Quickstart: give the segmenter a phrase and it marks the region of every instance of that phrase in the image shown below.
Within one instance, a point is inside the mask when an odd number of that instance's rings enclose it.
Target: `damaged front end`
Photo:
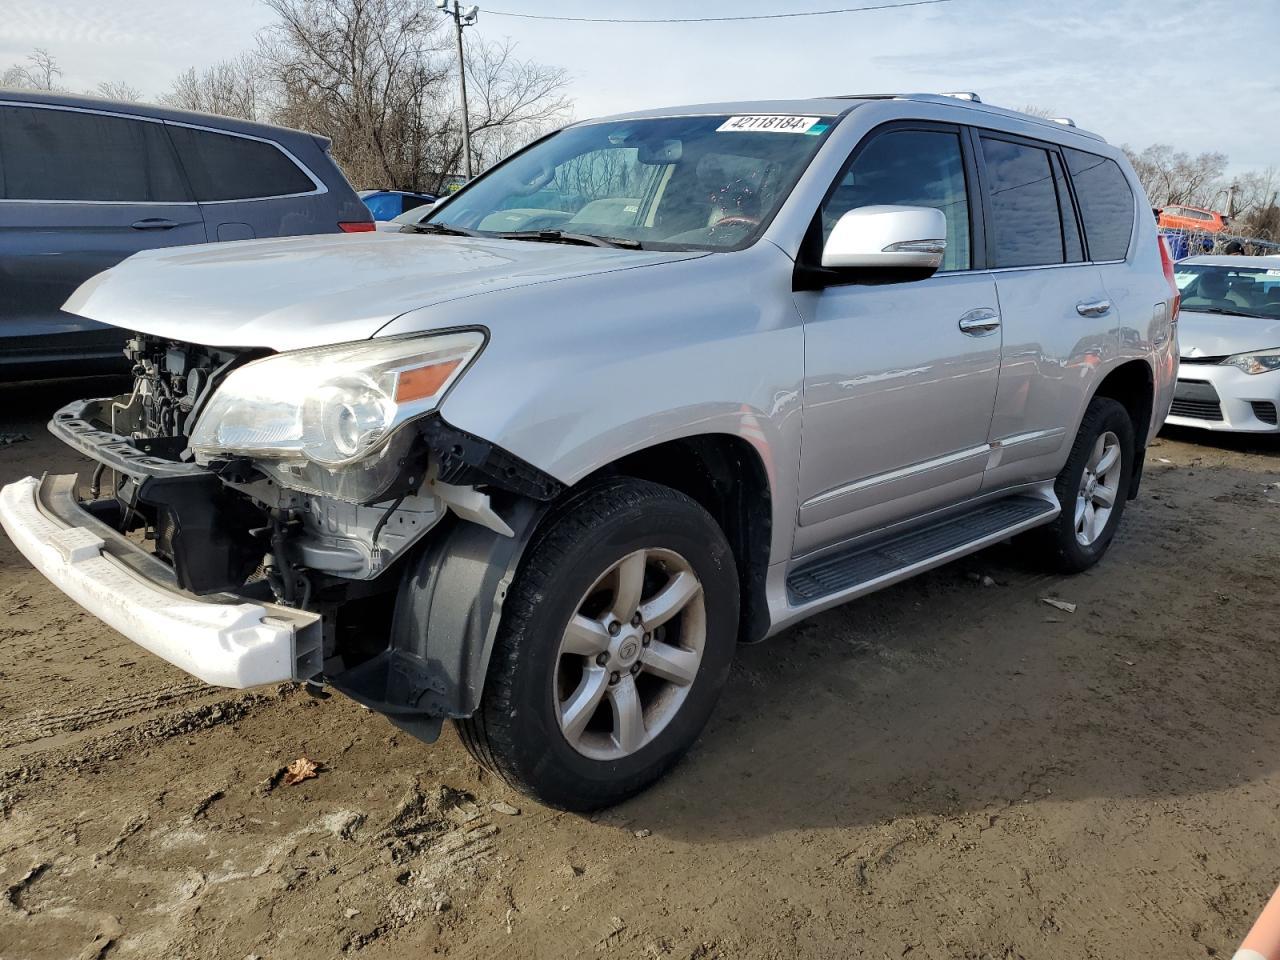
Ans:
[[[135,379],[131,393],[117,398],[80,401],[58,411],[49,425],[54,434],[97,462],[79,513],[92,518],[98,539],[147,555],[145,577],[160,578],[188,604],[249,605],[316,618],[303,655],[292,654],[285,679],[327,682],[425,739],[433,739],[443,718],[469,716],[478,702],[501,602],[525,543],[542,511],[562,490],[561,483],[490,443],[452,427],[438,414],[439,401],[484,345],[481,331],[458,332],[277,354],[206,347],[139,335],[127,344]],[[156,652],[192,669],[167,649]]]

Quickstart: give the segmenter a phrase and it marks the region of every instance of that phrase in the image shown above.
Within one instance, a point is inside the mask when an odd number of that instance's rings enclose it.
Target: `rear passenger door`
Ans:
[[[1056,145],[985,130],[972,132],[982,173],[988,260],[995,276],[1003,327],[1001,367],[990,438],[995,449],[982,486],[991,489],[1053,476],[1060,467],[1064,448],[1073,441],[1075,424],[1097,380],[1099,369],[1117,355],[1118,318],[1097,267],[1087,261],[1081,228],[1061,152]]]
[[[14,104],[0,106],[0,336],[25,338],[5,345],[11,361],[15,353],[36,361],[67,355],[118,356],[123,337],[119,331],[61,311],[61,306],[79,284],[139,250],[203,242],[206,231],[161,122],[100,112]]]
[[[334,232],[337,223],[329,205],[315,203],[315,197],[328,191],[322,182],[280,144],[268,139],[168,122],[167,126],[206,223],[209,240],[222,241]]]

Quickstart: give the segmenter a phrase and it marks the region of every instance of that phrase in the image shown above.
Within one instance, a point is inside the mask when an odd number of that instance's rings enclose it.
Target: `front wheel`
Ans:
[[[587,810],[615,804],[654,782],[689,748],[703,727],[726,680],[736,640],[739,598],[737,573],[730,547],[715,520],[692,499],[668,487],[622,478],[591,487],[557,509],[533,542],[507,597],[480,707],[474,716],[457,724],[463,742],[479,762],[525,793],[564,809]]]
[[[1135,437],[1132,422],[1126,409],[1114,399],[1096,397],[1089,404],[1066,465],[1056,479],[1054,489],[1063,510],[1053,523],[1033,532],[1038,545],[1043,548],[1051,565],[1062,572],[1075,573],[1092,567],[1105,553],[1119,525],[1127,499],[1135,458]]]

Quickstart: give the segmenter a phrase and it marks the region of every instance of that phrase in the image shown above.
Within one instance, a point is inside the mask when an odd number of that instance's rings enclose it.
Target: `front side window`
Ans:
[[[1057,189],[1049,152],[1043,148],[984,136],[981,141],[989,183],[992,222],[987,226],[994,240],[994,267],[1003,268],[1066,263],[1063,223]]]
[[[488,235],[523,235],[529,239],[563,239],[568,234],[600,238],[634,248],[733,250],[753,241],[772,218],[815,153],[833,120],[821,117],[756,117],[696,116],[592,123],[564,129],[497,167],[431,212],[424,224]]]
[[[0,109],[0,171],[4,171],[0,195],[10,200],[53,200],[99,202],[183,202],[191,199],[162,124],[116,116],[78,111],[3,105]]]
[[[1079,201],[1091,258],[1096,261],[1124,260],[1127,256],[1135,217],[1134,196],[1127,179],[1115,160],[1066,147],[1064,152]]]
[[[941,270],[965,270],[971,267],[970,240],[970,215],[963,160],[959,136],[956,132],[903,129],[883,133],[859,150],[821,210],[821,216],[824,242],[842,214],[859,207],[885,204],[934,207],[943,211],[947,222],[947,245]]]
[[[197,199],[202,202],[280,197],[314,192],[317,188],[308,175],[273,143],[170,124],[169,130]]]

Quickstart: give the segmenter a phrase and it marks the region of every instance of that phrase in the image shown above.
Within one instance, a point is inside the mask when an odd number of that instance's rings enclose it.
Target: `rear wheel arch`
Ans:
[[[1107,373],[1095,390],[1091,398],[1104,397],[1115,400],[1125,408],[1132,423],[1135,443],[1135,461],[1127,493],[1130,500],[1136,497],[1141,478],[1146,446],[1149,436],[1155,396],[1155,380],[1153,368],[1145,359],[1135,359],[1120,364]]]

